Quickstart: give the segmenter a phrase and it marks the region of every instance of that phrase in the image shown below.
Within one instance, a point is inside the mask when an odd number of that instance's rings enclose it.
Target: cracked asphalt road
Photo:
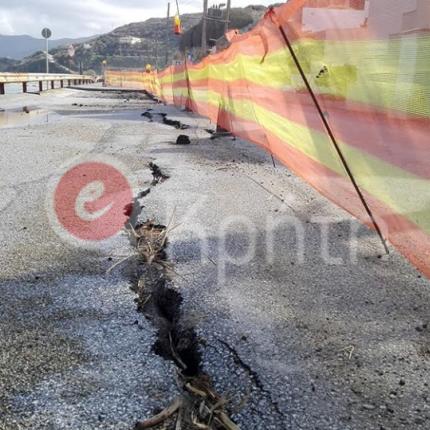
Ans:
[[[169,233],[169,259],[174,262],[174,283],[185,299],[181,311],[200,336],[204,370],[211,376],[218,391],[229,396],[236,407],[233,416],[242,429],[428,429],[430,425],[430,311],[430,284],[395,251],[384,257],[377,237],[281,166],[273,167],[270,156],[251,144],[226,137],[213,141],[205,130],[213,127],[208,120],[151,102],[139,94],[64,90],[37,95],[18,95],[2,97],[2,106],[10,109],[32,104],[49,113],[47,122],[1,129],[0,188],[3,194],[0,217],[0,337],[0,429],[129,429],[138,420],[167,405],[176,393],[173,366],[150,352],[156,335],[149,322],[136,313],[126,263],[108,276],[106,272],[113,262],[132,251],[124,232],[99,249],[90,251],[72,247],[57,237],[50,227],[45,207],[47,182],[59,166],[73,158],[91,154],[111,155],[126,165],[138,192],[150,185],[151,178],[146,164],[152,160],[171,177],[143,199],[143,216],[168,224],[173,214],[175,228]],[[140,116],[147,107],[192,126],[181,131]],[[178,146],[173,144],[180,133],[190,135],[192,145]]]

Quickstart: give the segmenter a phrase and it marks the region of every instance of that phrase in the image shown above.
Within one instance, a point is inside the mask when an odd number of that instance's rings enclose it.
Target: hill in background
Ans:
[[[41,38],[36,38],[26,35],[8,36],[10,35],[0,35],[0,57],[11,58],[9,59],[20,60],[37,52],[37,51],[45,49],[45,40]],[[71,44],[83,43],[98,36],[89,37],[76,39],[65,38],[61,39],[53,39],[49,41],[50,47],[54,49],[63,46],[67,46]]]
[[[0,56],[0,73],[3,72],[7,72],[11,70],[16,66],[18,62],[15,60],[8,58],[1,58]]]
[[[202,13],[180,15],[184,32],[183,36],[176,36],[173,32],[173,20],[164,18],[152,18],[143,22],[132,23],[118,28],[109,33],[96,37],[91,40],[74,44],[75,52],[74,56],[70,57],[67,47],[60,47],[50,50],[51,58],[50,71],[57,73],[80,72],[93,72],[99,74],[102,70],[102,63],[105,59],[109,67],[142,68],[149,63],[162,68],[176,59],[181,59],[181,51],[197,49],[201,45]],[[267,10],[266,6],[250,6],[243,8],[232,8],[229,27],[245,31],[253,27]],[[32,55],[12,64],[5,65],[8,71],[23,72],[45,72],[45,54],[41,51]],[[224,25],[218,22],[208,21],[208,39],[218,39],[224,34]],[[0,58],[0,70],[3,65]]]

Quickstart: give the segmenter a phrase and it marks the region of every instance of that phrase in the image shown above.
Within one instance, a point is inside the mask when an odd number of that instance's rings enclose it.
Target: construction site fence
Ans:
[[[188,61],[161,71],[129,70],[106,70],[106,83],[111,86],[146,90],[164,102],[199,113],[235,135],[260,145],[324,195],[369,226],[375,228],[420,270],[430,277],[430,55],[430,0],[291,0],[279,7],[271,8],[255,28],[244,34],[236,34],[227,49],[207,57],[196,65]]]

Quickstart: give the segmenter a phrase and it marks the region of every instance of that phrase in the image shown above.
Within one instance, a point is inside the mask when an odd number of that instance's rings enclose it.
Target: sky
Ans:
[[[43,27],[51,27],[54,39],[66,37],[84,37],[108,32],[119,26],[133,22],[142,21],[152,17],[161,17],[166,16],[167,8],[167,0],[11,0],[0,0],[0,34],[9,35],[18,35],[27,34],[38,38]],[[203,0],[179,0],[180,13],[197,12],[202,10]],[[245,6],[251,4],[258,4],[269,5],[275,3],[275,0],[232,0],[232,7]],[[216,3],[225,3],[225,0],[213,1],[209,0],[209,5]]]

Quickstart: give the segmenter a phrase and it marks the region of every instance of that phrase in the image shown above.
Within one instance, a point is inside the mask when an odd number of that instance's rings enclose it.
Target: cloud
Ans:
[[[150,0],[69,0],[0,0],[0,34],[27,34],[39,38],[41,29],[46,26],[52,29],[54,38],[71,37],[81,37],[110,31],[114,28],[132,22],[143,21],[152,17],[162,17],[166,15],[167,5],[167,0],[158,1]],[[185,13],[201,11],[203,2],[200,0],[179,0],[180,12]],[[273,1],[232,0],[232,6],[245,6],[251,3],[270,5]],[[226,1],[220,0],[212,3],[221,3]]]

